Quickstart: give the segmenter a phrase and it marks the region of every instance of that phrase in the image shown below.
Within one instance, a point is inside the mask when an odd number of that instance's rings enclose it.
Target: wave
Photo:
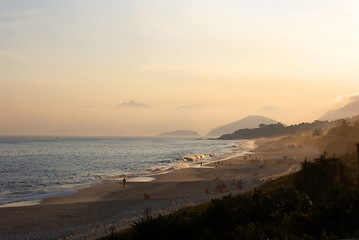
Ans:
[[[185,163],[177,163],[177,164],[162,166],[155,166],[145,169],[148,171],[152,173],[165,173],[171,171],[178,170],[184,168],[189,168],[190,166],[189,164]]]
[[[226,160],[234,157],[243,155],[246,152],[245,149],[250,148],[251,143],[246,141],[242,141],[234,145],[231,146],[237,150],[233,151],[230,151],[224,154],[215,153],[205,154],[195,154],[185,155],[175,160],[163,160],[159,162],[166,165],[158,165],[151,167],[147,168],[146,171],[152,174],[160,174],[181,169],[183,168],[198,167],[200,164],[195,162],[200,162],[202,167],[212,162],[220,160]]]
[[[206,157],[211,157],[214,155],[210,154],[194,154],[192,155],[186,155],[178,159],[178,161],[183,162],[193,162],[201,160]]]
[[[69,190],[63,191],[65,190],[59,191],[61,190],[55,190],[48,192],[31,192],[24,194],[20,196],[14,196],[11,198],[0,199],[0,208],[7,207],[27,206],[30,205],[39,204],[43,199],[55,197],[59,197],[68,195],[76,193],[76,192],[77,191],[68,189]]]
[[[219,154],[192,154],[190,155],[185,155],[179,158],[174,161],[170,160],[165,161],[161,161],[161,163],[167,163],[167,165],[163,165],[150,167],[145,170],[151,173],[156,174],[165,173],[185,168],[196,167],[196,165],[200,165],[194,163],[199,161],[204,162],[208,162],[215,159],[219,158]]]

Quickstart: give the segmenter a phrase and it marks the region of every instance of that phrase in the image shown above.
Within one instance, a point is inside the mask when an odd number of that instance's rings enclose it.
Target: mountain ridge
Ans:
[[[217,127],[211,130],[207,135],[207,136],[212,137],[216,137],[221,136],[225,134],[229,134],[234,132],[239,129],[251,128],[255,128],[259,126],[261,124],[273,124],[278,123],[276,120],[259,115],[250,115],[234,122]]]
[[[340,108],[333,110],[327,111],[323,116],[318,119],[320,120],[334,120],[341,119],[345,118],[352,117],[359,114],[359,100],[357,100],[347,104]]]

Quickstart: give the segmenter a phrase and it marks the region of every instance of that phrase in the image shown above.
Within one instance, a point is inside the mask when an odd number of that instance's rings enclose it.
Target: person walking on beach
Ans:
[[[126,178],[124,176],[123,181],[123,187],[125,187],[126,183]]]

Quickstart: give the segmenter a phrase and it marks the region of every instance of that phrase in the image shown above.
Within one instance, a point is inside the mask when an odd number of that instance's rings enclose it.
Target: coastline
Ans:
[[[141,177],[175,170],[181,168],[199,165],[199,161],[205,163],[247,150],[246,141],[232,141],[186,138],[135,137],[77,137],[65,136],[55,140],[55,137],[28,136],[0,137],[1,154],[0,159],[3,169],[0,180],[0,208],[12,205],[27,205],[36,203],[36,200],[42,200],[47,198],[71,194],[80,189],[108,182],[119,181],[126,177]]]
[[[256,142],[256,147],[253,154],[248,154],[244,157],[237,157],[225,160],[218,164],[212,163],[203,167],[185,168],[162,174],[154,175],[155,180],[150,182],[128,182],[124,188],[122,182],[113,182],[97,185],[82,189],[71,195],[46,199],[37,205],[20,207],[12,207],[0,208],[0,238],[9,239],[91,239],[102,236],[110,232],[113,226],[118,230],[123,228],[142,217],[146,208],[150,209],[152,215],[165,214],[179,209],[183,207],[202,203],[231,193],[236,194],[240,193],[239,189],[232,185],[234,177],[235,181],[242,180],[243,185],[242,192],[248,191],[260,185],[259,179],[267,180],[297,171],[300,163],[306,157],[310,158],[319,153],[313,148],[300,146],[289,148],[286,143],[270,140],[261,139]],[[226,182],[227,188],[218,188],[218,181]],[[149,201],[144,198],[144,192],[150,196]]]

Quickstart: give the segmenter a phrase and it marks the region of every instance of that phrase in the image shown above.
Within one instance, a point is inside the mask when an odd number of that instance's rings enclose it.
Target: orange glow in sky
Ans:
[[[155,135],[162,132],[180,129],[196,130],[205,135],[213,128],[254,114],[266,116],[287,124],[316,120],[327,111],[344,105],[347,101],[339,96],[358,94],[359,88],[359,1],[319,0],[233,1],[170,1],[166,0],[140,1],[78,1],[24,1],[0,1],[0,135],[131,135]]]

